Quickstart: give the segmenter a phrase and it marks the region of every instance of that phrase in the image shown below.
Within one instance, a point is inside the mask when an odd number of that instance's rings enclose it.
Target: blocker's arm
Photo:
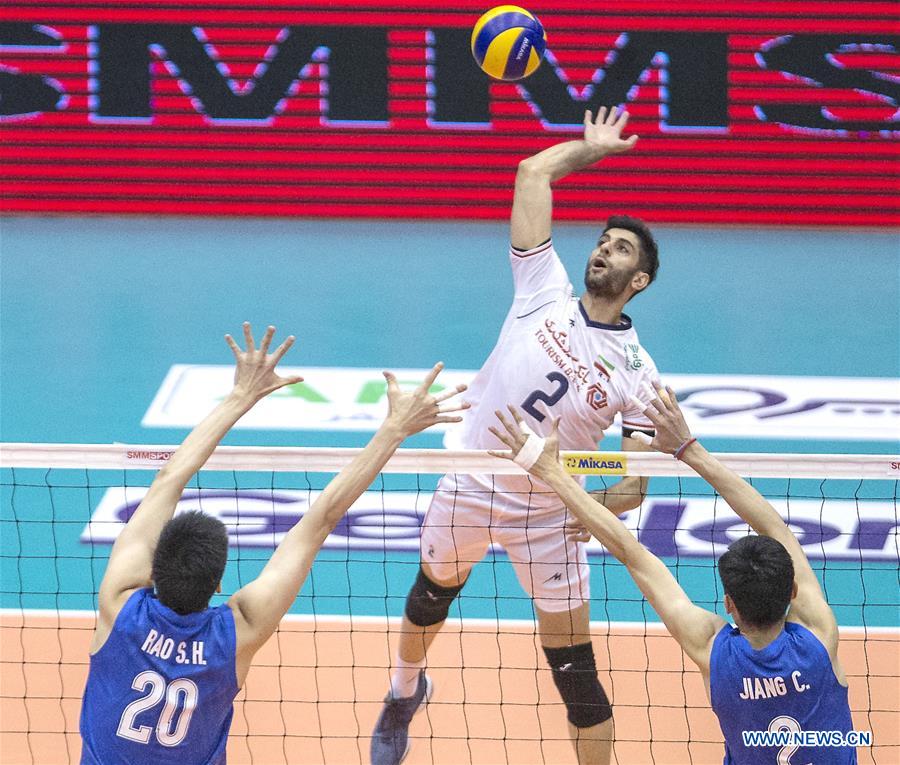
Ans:
[[[546,483],[555,491],[566,506],[579,520],[627,569],[640,590],[685,652],[703,671],[707,672],[712,641],[725,622],[717,615],[693,604],[664,563],[638,542],[617,516],[590,497],[580,484],[567,474],[559,461],[557,429],[560,420],[556,420],[537,460],[527,467],[530,473]],[[510,448],[511,452],[490,452],[496,456],[514,460],[530,438],[521,429],[522,420],[515,407],[508,407],[513,417],[512,423],[500,412],[496,413],[506,432],[491,427],[491,432]]]

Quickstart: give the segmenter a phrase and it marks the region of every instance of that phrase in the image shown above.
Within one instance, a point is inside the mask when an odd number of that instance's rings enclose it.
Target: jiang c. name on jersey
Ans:
[[[659,383],[658,373],[652,360],[640,344],[630,318],[624,314],[618,324],[608,325],[590,321],[551,242],[547,243],[529,251],[510,250],[516,296],[493,351],[469,387],[466,398],[472,404],[459,427],[448,431],[446,445],[451,448],[486,449],[503,447],[487,430],[495,421],[494,410],[505,411],[507,404],[516,405],[535,432],[546,436],[554,418],[560,417],[560,449],[593,450],[618,413],[625,428],[653,430],[652,424],[630,400],[633,395],[646,400],[648,386]]]

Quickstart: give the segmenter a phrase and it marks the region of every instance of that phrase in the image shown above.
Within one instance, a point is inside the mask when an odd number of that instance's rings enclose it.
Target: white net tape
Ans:
[[[728,453],[716,455],[724,464],[742,476],[752,478],[867,478],[900,479],[900,456],[881,454],[804,454]],[[160,468],[177,448],[169,445],[106,445],[3,443],[0,447],[0,466],[22,468],[132,469]],[[205,466],[205,470],[334,472],[347,465],[361,450],[345,448],[257,447],[219,446]],[[526,472],[512,462],[494,457],[483,451],[427,449],[401,449],[389,460],[382,473],[452,473],[516,474]],[[566,452],[560,455],[570,473],[592,475],[693,476],[693,470],[666,454],[648,452]]]

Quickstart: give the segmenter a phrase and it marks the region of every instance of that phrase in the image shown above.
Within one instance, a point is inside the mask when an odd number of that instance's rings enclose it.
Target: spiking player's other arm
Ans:
[[[236,365],[233,389],[210,414],[195,427],[158,473],[138,508],[119,535],[112,549],[98,595],[99,617],[92,644],[92,653],[106,641],[120,609],[136,589],[152,585],[151,576],[153,556],[162,529],[173,516],[178,502],[188,482],[205,463],[221,440],[234,424],[262,398],[281,387],[303,381],[300,376],[282,377],[275,373],[276,365],[292,345],[295,338],[290,335],[272,354],[268,352],[276,328],[269,326],[258,349],[255,345],[250,324],[245,322],[243,327],[246,349],[242,351],[230,335],[224,336],[235,356]]]
[[[833,612],[826,601],[819,582],[802,548],[791,531],[769,502],[764,499],[756,489],[724,465],[693,438],[671,388],[657,388],[657,397],[645,406],[645,415],[656,425],[656,437],[644,441],[663,453],[675,454],[684,445],[680,458],[693,469],[715,489],[740,518],[746,522],[758,535],[770,537],[781,543],[792,558],[797,593],[791,603],[788,619],[799,622],[811,630],[820,640],[828,651],[832,661],[836,661],[838,642],[838,626]]]
[[[432,396],[429,391],[443,367],[439,362],[415,390],[402,392],[393,373],[385,372],[389,412],[381,426],[364,449],[332,480],[301,519],[286,535],[256,580],[236,592],[228,601],[234,613],[238,647],[236,667],[239,682],[243,681],[255,653],[273,632],[295,599],[308,574],[314,559],[328,535],[350,507],[369,486],[405,438],[436,424],[460,422],[461,417],[452,413],[468,408],[468,403],[446,401],[466,389],[464,384]]]
[[[559,421],[555,420],[538,459],[528,468],[529,473],[548,484],[591,534],[601,542],[627,569],[641,591],[688,656],[707,674],[712,640],[725,623],[722,618],[694,604],[662,561],[640,544],[617,516],[590,496],[579,483],[566,473],[560,462],[557,433]],[[513,460],[524,446],[529,435],[522,430],[523,421],[517,410],[510,405],[511,420],[501,412],[495,412],[503,428],[490,428],[491,432],[509,448],[511,452],[490,451],[495,456]]]
[[[627,476],[604,490],[590,492],[590,496],[612,513],[618,515],[640,506],[646,494],[649,482],[646,477],[636,476]],[[635,438],[623,435],[621,442],[622,451],[629,452],[653,450]]]

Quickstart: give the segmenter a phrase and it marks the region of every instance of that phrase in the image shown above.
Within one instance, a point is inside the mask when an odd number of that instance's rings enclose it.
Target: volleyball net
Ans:
[[[231,763],[368,763],[369,738],[388,686],[406,596],[418,569],[420,524],[441,473],[519,473],[519,467],[481,452],[401,449],[329,537],[290,613],[258,656],[236,704],[228,755]],[[78,719],[100,582],[112,543],[173,447],[4,444],[0,448],[0,572],[0,762],[31,763],[78,762],[80,754]],[[790,524],[807,553],[841,625],[841,658],[848,675],[855,729],[872,731],[873,746],[859,749],[860,762],[889,763],[900,760],[900,558],[897,499],[900,470],[897,459],[881,455],[742,455],[719,455],[727,465],[751,480]],[[411,726],[410,763],[574,763],[562,705],[535,635],[533,607],[500,548],[495,548],[475,568],[427,658],[436,694]],[[721,736],[697,671],[681,652],[620,564],[594,540],[590,541],[592,634],[600,677],[613,702],[616,722],[615,759],[619,763],[710,763],[722,760]],[[220,447],[184,494],[178,510],[200,509],[221,519],[229,529],[230,558],[217,605],[259,573],[277,543],[356,450],[243,447]],[[571,472],[587,474],[588,489],[600,489],[626,474],[652,476],[644,502],[622,518],[642,543],[664,560],[697,605],[724,613],[715,559],[747,529],[710,487],[666,454],[571,454],[563,457]]]

